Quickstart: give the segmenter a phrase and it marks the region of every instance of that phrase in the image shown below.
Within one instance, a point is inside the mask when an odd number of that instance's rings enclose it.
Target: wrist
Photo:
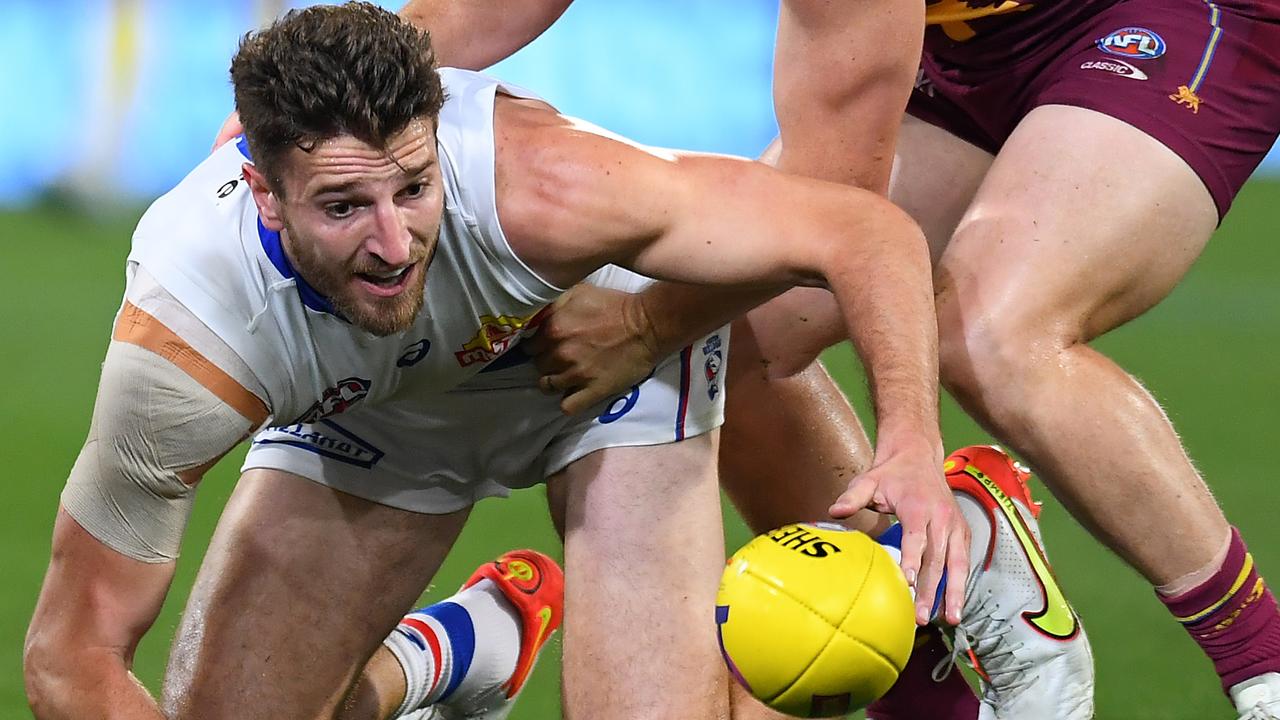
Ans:
[[[886,457],[902,453],[926,453],[928,457],[941,465],[945,455],[943,444],[936,423],[918,423],[878,426],[874,453],[878,457]]]
[[[627,334],[648,353],[648,364],[655,366],[660,359],[674,350],[666,351],[664,344],[653,322],[653,316],[645,302],[647,295],[641,292],[629,296],[622,306],[622,324]]]

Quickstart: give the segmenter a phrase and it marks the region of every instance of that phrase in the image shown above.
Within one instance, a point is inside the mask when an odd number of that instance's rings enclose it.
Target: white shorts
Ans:
[[[546,395],[537,388],[538,373],[518,346],[465,385],[431,400],[430,405],[391,402],[374,407],[362,407],[312,423],[266,429],[255,437],[242,469],[272,468],[296,474],[349,494],[394,507],[424,513],[451,513],[489,496],[506,496],[511,489],[533,486],[585,455],[604,448],[670,443],[710,431],[723,423],[724,374],[728,335],[727,326],[661,362],[650,377],[628,392],[582,415],[567,418],[559,411],[559,396]]]

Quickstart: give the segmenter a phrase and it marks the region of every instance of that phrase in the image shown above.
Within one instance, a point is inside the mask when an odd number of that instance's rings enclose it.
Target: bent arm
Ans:
[[[173,576],[175,561],[197,482],[214,462],[247,435],[255,423],[198,382],[191,364],[199,354],[175,336],[165,336],[164,358],[146,347],[148,340],[139,334],[144,318],[131,314],[127,303],[107,353],[89,435],[64,490],[55,523],[50,564],[37,603],[24,648],[24,674],[29,702],[38,720],[67,718],[162,719],[160,708],[131,672],[136,647],[156,618]]]
[[[148,564],[122,555],[101,543],[60,508],[55,522],[51,560],[26,639],[24,651],[24,668],[27,694],[34,716],[39,720],[102,718],[125,720],[163,720],[163,715],[155,701],[130,672],[138,642],[155,620],[173,576],[174,562]]]
[[[572,0],[520,0],[514,3],[507,0],[411,0],[398,12],[402,17],[418,27],[429,31],[440,65],[476,70],[481,70],[508,57],[538,37],[564,13]]]
[[[780,173],[759,163],[714,156],[680,156],[651,152],[599,134],[591,128],[532,106],[512,102],[499,105],[497,181],[499,214],[512,246],[525,260],[557,284],[568,285],[602,264],[614,263],[660,279],[761,290],[792,285],[826,286],[837,296],[848,331],[856,337],[879,402],[896,409],[889,421],[937,436],[937,368],[936,329],[927,245],[917,225],[887,200],[869,191]]]

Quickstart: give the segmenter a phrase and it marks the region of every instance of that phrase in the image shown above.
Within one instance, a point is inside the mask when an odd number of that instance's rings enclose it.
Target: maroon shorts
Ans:
[[[1280,3],[1269,0],[1250,2],[1243,0],[1057,0],[1025,11],[986,18],[968,41],[952,40],[942,26],[929,27],[920,75],[907,112],[994,154],[1024,116],[1039,105],[1062,104],[1099,111],[1135,126],[1174,151],[1198,174],[1212,195],[1221,217],[1242,185],[1273,145],[1280,130]]]

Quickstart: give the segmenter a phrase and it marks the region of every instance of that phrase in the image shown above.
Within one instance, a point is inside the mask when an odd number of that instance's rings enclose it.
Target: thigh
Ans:
[[[726,718],[728,710],[727,675],[718,651],[713,620],[716,589],[725,560],[721,513],[715,474],[717,439],[714,431],[679,442],[647,447],[620,447],[601,450],[577,460],[551,480],[563,486],[566,498],[564,688],[566,718]]]
[[[1034,77],[1027,78],[1025,103],[1018,111],[1049,105],[1066,105],[1098,111],[1136,127],[1176,153],[1197,174],[1215,201],[1219,216],[1225,214],[1236,192],[1273,146],[1280,126],[1280,5],[1222,0],[1132,0],[1114,3],[1082,20],[1071,32],[1072,40],[1054,51],[1054,55]],[[1119,152],[1105,159],[1103,166],[1111,178],[1140,169],[1121,147]],[[1146,181],[1143,173],[1134,171],[1133,180]]]
[[[922,228],[930,245],[931,257],[935,266],[942,251],[974,196],[993,160],[992,155],[946,130],[946,120],[952,116],[941,112],[933,116],[940,126],[909,115],[905,116],[896,151],[889,193],[890,199],[905,210]],[[943,108],[941,98],[933,98],[933,104]]]
[[[1005,143],[944,252],[934,276],[943,337],[962,328],[970,339],[988,325],[1064,342],[1086,341],[1140,314],[1164,297],[1185,273],[1208,240],[1217,220],[1214,203],[1204,184],[1180,157],[1150,136],[1117,119],[1090,110],[1064,106],[1041,106],[1027,115]],[[1122,177],[1115,172],[1116,158],[1124,158]]]
[[[244,474],[226,507],[203,562],[174,641],[164,692],[167,714],[174,718],[318,718],[331,716],[360,668],[433,576],[462,527],[468,510],[435,516],[399,510],[348,495],[285,472],[254,469]]]

